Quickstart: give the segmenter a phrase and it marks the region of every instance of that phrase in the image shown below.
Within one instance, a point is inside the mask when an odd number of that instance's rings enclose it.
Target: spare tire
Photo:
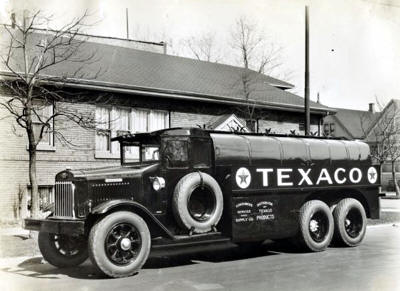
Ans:
[[[223,197],[221,189],[216,180],[208,174],[201,172],[195,172],[186,175],[179,181],[175,188],[173,196],[173,211],[175,218],[180,226],[195,233],[205,233],[211,231],[221,218],[223,210]]]

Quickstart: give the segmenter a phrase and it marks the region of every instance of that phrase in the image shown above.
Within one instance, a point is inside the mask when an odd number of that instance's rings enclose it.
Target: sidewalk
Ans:
[[[4,258],[26,256],[31,257],[40,254],[40,253],[33,239],[29,237],[29,231],[21,228],[15,227],[10,228],[0,228],[0,258]]]

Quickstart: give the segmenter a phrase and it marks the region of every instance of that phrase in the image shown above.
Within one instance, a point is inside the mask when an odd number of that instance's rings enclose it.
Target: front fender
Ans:
[[[144,206],[137,202],[129,200],[121,199],[113,200],[104,202],[96,206],[92,209],[91,213],[97,215],[103,215],[109,212],[112,212],[121,209],[121,210],[126,209],[130,210],[141,216],[146,222],[150,226],[154,226],[161,230],[164,234],[170,238],[174,237],[172,233]]]

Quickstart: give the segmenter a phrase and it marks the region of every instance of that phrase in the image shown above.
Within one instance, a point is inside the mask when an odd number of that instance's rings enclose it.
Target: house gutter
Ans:
[[[275,102],[264,102],[256,100],[253,102],[245,102],[241,99],[229,97],[214,95],[201,94],[194,92],[184,92],[180,91],[156,88],[133,86],[122,84],[93,80],[89,80],[68,78],[64,82],[55,80],[54,77],[42,75],[42,78],[47,78],[41,81],[42,84],[55,85],[73,88],[103,91],[115,93],[132,94],[143,96],[147,96],[194,101],[202,101],[211,103],[224,104],[243,106],[254,106],[256,108],[277,110],[295,112],[304,112],[304,108],[303,105],[298,105]],[[327,115],[331,113],[336,113],[336,109],[328,108],[324,109],[320,108],[311,107],[311,114]],[[0,75],[8,77],[13,77],[12,73],[4,71],[0,71]]]

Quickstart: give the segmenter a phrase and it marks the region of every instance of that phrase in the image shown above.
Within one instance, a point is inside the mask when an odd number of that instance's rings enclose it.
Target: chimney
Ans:
[[[369,110],[368,111],[372,113],[375,113],[375,104],[373,103],[369,103]]]
[[[11,25],[12,29],[15,29],[16,23],[16,15],[15,13],[11,13]]]

